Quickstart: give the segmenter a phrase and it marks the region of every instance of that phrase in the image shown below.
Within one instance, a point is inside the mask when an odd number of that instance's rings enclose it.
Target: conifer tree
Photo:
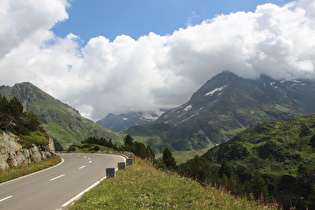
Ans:
[[[207,183],[210,179],[211,173],[211,164],[207,159],[203,157],[199,157],[197,154],[193,159],[189,160],[185,163],[184,169],[182,173],[186,176],[196,180],[203,184]]]
[[[166,169],[171,170],[177,170],[176,161],[172,154],[173,153],[169,150],[171,149],[165,148],[163,152],[163,154],[162,158],[164,163],[165,163]]]
[[[312,187],[312,193],[311,193],[306,201],[306,205],[308,208],[309,209],[315,209],[315,183]]]
[[[223,178],[225,175],[229,180],[229,177],[230,179],[233,173],[233,171],[232,167],[225,158],[224,158],[221,163],[221,166],[218,172],[220,177]]]
[[[265,201],[269,198],[269,194],[267,186],[265,181],[261,175],[258,171],[255,171],[253,175],[252,181],[251,181],[253,193],[256,199],[260,199],[261,201]]]
[[[134,138],[130,135],[129,134],[125,136],[124,141],[124,149],[127,151],[134,152],[135,148],[134,147]]]

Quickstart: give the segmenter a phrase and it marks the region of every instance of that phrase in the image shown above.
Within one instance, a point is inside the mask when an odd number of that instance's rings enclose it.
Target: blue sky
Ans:
[[[257,6],[266,3],[272,3],[278,5],[282,5],[290,1],[288,0],[198,0],[74,0],[70,2],[71,6],[67,10],[69,15],[69,19],[63,22],[58,23],[53,30],[57,36],[64,37],[70,33],[78,35],[83,42],[87,42],[91,37],[104,36],[112,41],[118,36],[124,34],[136,39],[143,35],[147,35],[151,32],[161,35],[171,34],[180,28],[185,28],[189,25],[193,25],[200,24],[203,20],[210,19],[220,14],[228,14],[232,12],[237,12],[242,11],[247,12],[251,11],[254,12]]]

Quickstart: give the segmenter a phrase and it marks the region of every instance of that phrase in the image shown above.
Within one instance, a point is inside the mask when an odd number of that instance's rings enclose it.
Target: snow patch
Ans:
[[[274,88],[274,89],[278,88],[275,84],[275,82],[270,82],[270,86]]]
[[[288,79],[280,81],[280,83],[288,82],[301,83],[300,81],[291,79]]]
[[[185,111],[189,111],[192,107],[192,105],[187,106],[184,110]]]
[[[182,120],[180,123],[184,122],[189,119],[199,114],[198,112]]]
[[[205,94],[205,96],[211,96],[215,93],[219,91],[219,92],[222,91],[225,86],[221,86],[223,87],[217,88]]]
[[[157,111],[153,112],[143,113],[142,117],[147,120],[154,121],[158,119],[163,113],[164,115],[164,112],[162,111]]]

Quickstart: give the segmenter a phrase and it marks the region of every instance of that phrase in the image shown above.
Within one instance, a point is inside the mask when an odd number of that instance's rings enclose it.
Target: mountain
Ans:
[[[212,163],[220,163],[224,158],[232,165],[240,180],[244,182],[250,179],[254,171],[259,171],[267,183],[270,195],[276,198],[276,200],[284,205],[285,209],[289,209],[291,204],[299,209],[305,209],[305,202],[312,192],[312,187],[315,183],[315,114],[309,114],[283,121],[274,121],[261,124],[248,129],[238,134],[231,140],[213,148],[203,155]]]
[[[153,122],[158,119],[159,115],[160,117],[162,113],[165,113],[162,111],[158,112],[130,112],[123,114],[116,115],[111,113],[102,119],[96,122],[98,124],[104,127],[116,132],[121,131],[136,125],[140,125],[147,124]]]
[[[66,104],[54,98],[29,82],[16,84],[12,87],[6,86],[0,86],[0,94],[9,99],[16,97],[23,105],[24,109],[28,112],[39,115],[44,123],[49,134],[54,140],[56,142],[60,142],[64,148],[69,146],[73,142],[77,143],[80,142],[89,136],[112,138],[114,139],[116,134],[113,132],[81,116],[78,111]]]
[[[147,125],[139,126],[135,126],[126,130],[125,132],[135,136],[139,136],[147,138],[147,143],[152,147],[156,141],[160,145],[166,145],[176,150],[191,150],[203,148],[227,141],[241,131],[245,129],[264,122],[276,120],[287,119],[309,113],[315,112],[315,82],[310,80],[274,80],[266,76],[262,76],[257,80],[244,79],[230,72],[222,72],[208,81],[198,90],[194,93],[188,102],[178,107],[166,112],[154,123]]]

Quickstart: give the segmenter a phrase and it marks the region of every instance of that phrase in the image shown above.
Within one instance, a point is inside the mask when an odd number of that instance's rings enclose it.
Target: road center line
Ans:
[[[79,167],[79,169],[83,169],[85,166],[86,168],[85,164],[84,166]]]
[[[52,181],[62,177],[66,175],[64,174],[61,175],[56,177],[55,177],[49,180],[50,181]]]
[[[9,196],[7,197],[6,197],[0,200],[0,202],[2,202],[13,197],[14,196]]]

